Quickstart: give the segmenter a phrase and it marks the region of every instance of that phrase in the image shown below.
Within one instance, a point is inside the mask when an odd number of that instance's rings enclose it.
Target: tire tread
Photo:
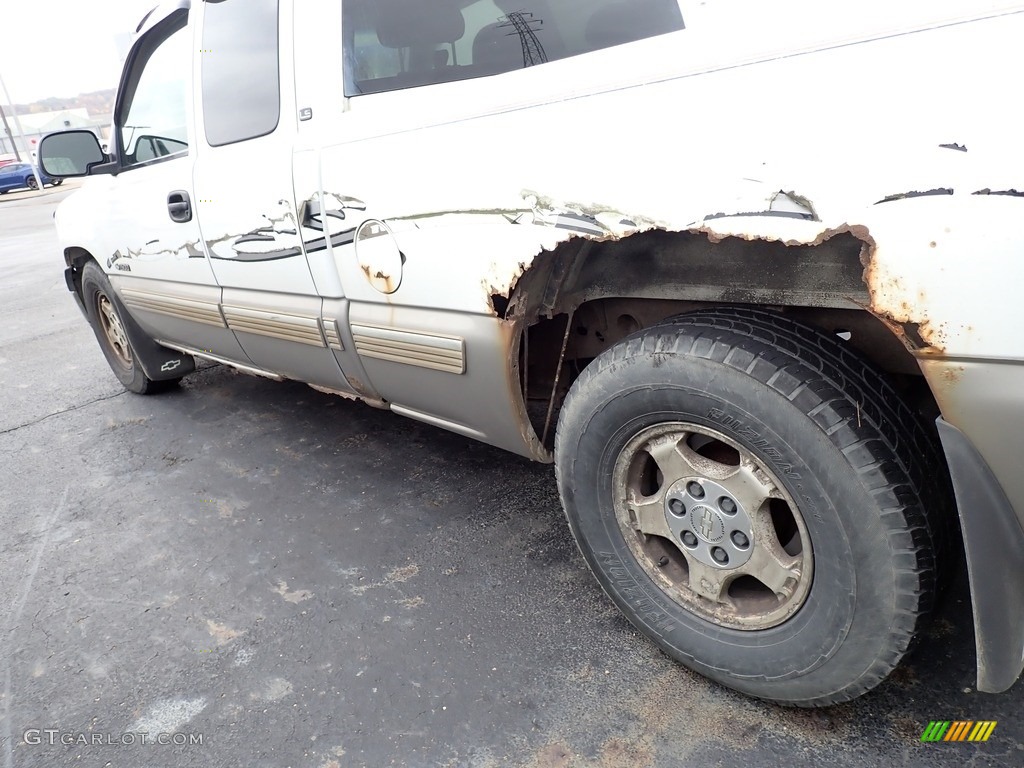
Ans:
[[[890,555],[895,568],[896,610],[883,650],[859,678],[831,694],[804,701],[774,700],[784,705],[825,706],[850,700],[879,684],[901,662],[934,606],[939,566],[949,557],[956,517],[951,513],[948,474],[937,438],[901,398],[889,380],[858,354],[817,329],[766,310],[739,308],[718,308],[682,315],[633,334],[605,352],[584,369],[564,402],[555,437],[555,457],[563,455],[561,424],[574,417],[574,400],[594,380],[632,358],[644,355],[680,355],[718,362],[748,374],[790,401],[817,425],[843,455],[879,508],[879,519],[892,546]],[[556,475],[560,488],[565,488],[562,460],[555,460]]]

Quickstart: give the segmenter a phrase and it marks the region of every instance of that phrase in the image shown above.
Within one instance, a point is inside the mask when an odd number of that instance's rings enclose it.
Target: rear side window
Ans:
[[[345,50],[345,93],[351,96],[497,74],[639,40],[684,28],[677,0],[469,0],[343,0],[343,19]]]
[[[206,4],[202,40],[202,96],[206,139],[211,146],[221,146],[269,134],[276,129],[280,116],[278,0],[208,0]]]

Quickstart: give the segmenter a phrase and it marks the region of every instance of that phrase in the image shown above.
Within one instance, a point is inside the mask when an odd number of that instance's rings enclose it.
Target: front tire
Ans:
[[[902,659],[934,601],[938,523],[925,512],[931,502],[923,460],[935,449],[918,444],[929,438],[909,410],[892,400],[882,377],[828,336],[765,312],[723,309],[685,316],[630,337],[598,357],[575,382],[561,411],[556,439],[556,470],[560,492],[575,540],[604,589],[634,625],[681,663],[721,683],[748,694],[790,705],[824,706],[852,699],[879,684]]]
[[[30,176],[26,178],[26,186],[31,190],[38,190],[38,184],[34,176]]]
[[[119,304],[107,277],[95,262],[89,261],[83,269],[82,278],[83,299],[90,323],[111,369],[127,390],[139,394],[155,394],[174,387],[180,379],[154,381],[147,376],[139,364],[123,321]]]

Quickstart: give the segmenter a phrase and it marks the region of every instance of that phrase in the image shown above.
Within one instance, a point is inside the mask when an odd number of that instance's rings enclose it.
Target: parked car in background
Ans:
[[[0,194],[5,194],[9,191],[23,188],[36,189],[38,184],[31,165],[27,163],[13,163],[0,168]],[[52,178],[39,169],[39,178],[44,185],[58,186],[63,183],[63,179]]]

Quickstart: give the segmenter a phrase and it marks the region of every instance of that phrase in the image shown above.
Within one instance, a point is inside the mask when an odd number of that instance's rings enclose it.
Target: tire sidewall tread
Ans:
[[[101,349],[112,371],[126,389],[137,394],[148,394],[156,392],[167,386],[168,382],[155,382],[147,377],[138,364],[134,349],[132,366],[125,368],[110,345],[102,326],[98,315],[97,298],[98,294],[103,293],[109,298],[114,307],[114,311],[120,314],[121,310],[112,287],[106,275],[94,261],[88,261],[83,269],[82,280],[83,302],[86,308],[87,315]]]
[[[605,591],[640,629],[687,666],[747,693],[790,704],[813,706],[848,700],[879,683],[902,658],[931,604],[934,580],[933,533],[921,508],[921,493],[911,475],[921,476],[906,455],[910,441],[893,441],[879,425],[887,417],[907,421],[909,412],[886,405],[847,369],[863,362],[842,355],[812,333],[802,340],[803,329],[773,335],[763,327],[764,319],[697,314],[637,333],[603,353],[580,374],[563,406],[556,435],[556,474],[573,535]],[[733,397],[746,389],[760,393],[759,419],[721,404],[731,419],[757,423],[756,431],[770,428],[776,459],[752,448],[752,452],[786,484],[780,466],[805,467],[817,483],[812,498],[820,514],[803,516],[815,549],[815,582],[802,609],[784,624],[757,632],[723,629],[679,607],[635,562],[617,524],[610,501],[609,458],[586,449],[596,428],[605,442],[603,453],[616,453],[631,435],[608,435],[602,420],[617,400],[660,392],[668,406]],[[808,662],[781,664],[774,637],[787,638]],[[743,443],[743,438],[688,411],[684,420],[706,424]],[[702,395],[684,394],[681,380],[692,390],[703,385]],[[600,477],[600,490],[578,478]],[[826,467],[847,468],[834,478]],[[800,451],[785,441],[799,441]]]

